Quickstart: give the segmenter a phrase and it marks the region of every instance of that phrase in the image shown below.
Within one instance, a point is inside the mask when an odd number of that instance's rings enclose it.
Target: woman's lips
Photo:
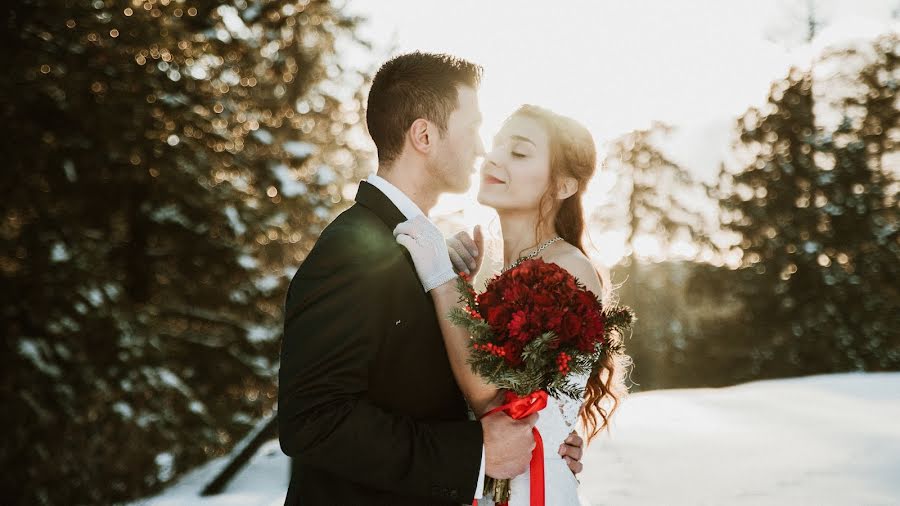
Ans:
[[[487,184],[505,184],[505,181],[503,181],[493,176],[489,175],[485,176],[484,181]]]

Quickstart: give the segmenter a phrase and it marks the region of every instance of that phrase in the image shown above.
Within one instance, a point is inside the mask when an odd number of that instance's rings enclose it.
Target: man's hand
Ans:
[[[533,436],[532,429],[540,416],[536,413],[517,421],[501,411],[484,417],[481,421],[484,436],[485,456],[485,471],[488,476],[498,479],[511,479],[527,471],[530,463],[532,452],[536,444]]]
[[[574,430],[567,438],[564,443],[560,447],[558,451],[559,455],[565,459],[570,470],[576,475],[583,470],[583,466],[580,461],[583,454],[583,441],[577,433]]]
[[[458,272],[464,272],[469,276],[474,277],[480,269],[484,258],[484,238],[479,224],[473,230],[474,238],[469,236],[466,231],[462,231],[447,240],[447,246],[449,251],[449,255],[454,268]]]

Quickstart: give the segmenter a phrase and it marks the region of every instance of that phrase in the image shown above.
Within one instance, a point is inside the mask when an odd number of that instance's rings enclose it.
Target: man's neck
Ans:
[[[441,192],[434,187],[434,181],[428,181],[426,170],[398,160],[389,168],[378,167],[377,175],[390,183],[402,192],[419,207],[423,213],[427,216],[435,205]]]

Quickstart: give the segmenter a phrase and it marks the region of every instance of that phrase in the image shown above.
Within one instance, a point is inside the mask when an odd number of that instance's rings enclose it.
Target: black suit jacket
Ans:
[[[391,231],[406,218],[379,189],[362,181],[354,205],[334,220],[324,231],[294,277],[288,290],[279,376],[278,418],[281,449],[294,459],[286,505],[407,505],[472,503],[480,467],[483,439],[480,423],[467,419],[467,407],[452,374],[432,300],[423,290],[407,251],[396,242]]]

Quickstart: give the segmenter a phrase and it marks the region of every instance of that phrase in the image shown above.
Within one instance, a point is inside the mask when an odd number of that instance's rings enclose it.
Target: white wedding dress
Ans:
[[[559,454],[558,450],[568,436],[576,427],[578,414],[582,401],[564,397],[560,399],[549,397],[547,406],[539,412],[539,418],[536,425],[541,435],[544,446],[545,504],[549,506],[581,506],[578,494],[578,482],[565,461]],[[530,506],[530,472],[525,473],[511,480],[510,506]],[[588,376],[572,376],[569,382],[576,385],[583,391],[587,382]],[[490,494],[485,494],[483,499],[478,500],[478,506],[496,506]]]

